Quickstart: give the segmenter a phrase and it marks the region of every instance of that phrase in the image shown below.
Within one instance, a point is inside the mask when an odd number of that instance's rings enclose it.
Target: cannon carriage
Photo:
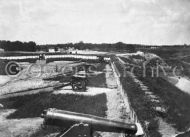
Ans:
[[[86,88],[88,80],[86,76],[78,75],[73,75],[71,78],[71,85],[73,90],[86,90]]]

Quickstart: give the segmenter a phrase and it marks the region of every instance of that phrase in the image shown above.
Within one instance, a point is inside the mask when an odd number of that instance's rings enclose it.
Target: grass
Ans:
[[[177,130],[182,131],[186,131],[190,126],[190,95],[181,91],[172,84],[170,83],[166,80],[162,78],[161,77],[157,78],[156,77],[152,78],[149,76],[143,78],[142,75],[137,78],[140,79],[145,85],[149,87],[150,91],[154,92],[153,93],[161,98],[163,102],[163,105],[168,107],[168,111],[166,117],[164,118],[167,122],[172,124]],[[140,120],[146,120],[149,118],[151,118],[147,121],[152,121],[157,114],[155,116],[154,111],[152,111],[150,107],[151,103],[150,103],[144,98],[143,93],[139,87],[133,83],[131,78],[128,75],[127,79],[123,78],[125,82],[124,86],[126,90],[130,100],[132,106],[135,110]],[[171,57],[175,58],[179,55],[185,55],[186,51],[171,51],[171,54],[168,54],[168,52],[161,51],[157,51],[156,54],[157,54],[163,58],[169,65],[173,67],[177,66],[179,70],[180,66],[181,66],[185,69],[183,70],[181,75],[190,76],[189,65],[185,64],[182,63],[181,60],[177,59],[171,59]],[[185,133],[185,134],[179,136],[185,137],[189,135],[189,133]],[[122,70],[119,65],[120,72]],[[156,128],[152,128],[154,132]],[[150,125],[152,125],[151,122]]]
[[[190,127],[190,95],[184,92],[183,92],[176,87],[175,86],[164,79],[160,77],[158,78],[153,78],[148,77],[144,78],[140,78],[143,83],[145,83],[154,94],[157,95],[162,98],[163,101],[166,106],[168,106],[168,110],[167,115],[168,115],[166,118],[167,122],[174,124],[175,128],[176,128],[180,131],[183,131]]]
[[[183,69],[185,76],[187,76],[189,79],[190,77],[190,65],[182,62],[183,67],[184,71]]]
[[[15,109],[17,110],[6,118],[10,119],[19,118],[27,118],[40,117],[40,116],[44,109],[51,108],[55,108],[60,109],[77,112],[89,114],[91,114],[104,117],[106,115],[105,111],[107,110],[106,103],[107,102],[105,94],[102,94],[94,96],[73,95],[67,95],[57,94],[59,95],[44,93],[40,93],[42,94],[28,95],[22,96],[9,98],[7,99],[1,99],[0,102],[4,105],[5,109]]]
[[[106,80],[105,73],[100,73],[102,74],[98,74],[98,75],[94,77],[93,75],[93,77],[89,77],[88,79],[89,83],[88,81],[88,86],[93,87],[106,87]]]
[[[188,56],[190,52],[189,49],[184,48],[186,49],[181,48],[180,50],[156,50],[152,53],[154,53],[158,55],[162,58],[163,58],[164,62],[165,60],[167,64],[173,67],[176,67],[177,65],[178,69],[182,66],[183,68],[183,75],[184,75],[190,78],[190,65],[183,63],[183,61],[188,62],[190,61],[190,58],[188,57],[182,57],[184,56]]]
[[[128,76],[124,78],[120,78],[122,79],[122,83],[123,87],[127,93],[128,96],[132,107],[135,111],[137,115],[138,118],[141,122],[145,128],[145,132],[150,136],[153,137],[151,136],[157,137],[161,137],[161,135],[158,131],[158,120],[157,122],[156,118],[158,115],[158,113],[154,111],[152,107],[150,106],[154,105],[146,98],[144,93],[139,86],[139,84],[138,86],[128,74]],[[145,121],[149,123],[148,127],[145,127]]]

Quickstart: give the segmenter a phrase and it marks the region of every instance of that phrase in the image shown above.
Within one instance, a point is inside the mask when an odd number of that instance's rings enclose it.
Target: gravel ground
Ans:
[[[108,92],[106,92],[107,98],[107,105],[108,109],[107,114],[107,118],[113,120],[120,121],[124,122],[129,123],[131,122],[127,113],[128,111],[129,113],[128,106],[127,108],[125,103],[124,105],[124,101],[122,97],[121,93],[117,88],[117,84],[113,74],[113,72],[110,66],[108,65],[106,65],[106,82],[108,87],[112,89]],[[102,133],[102,136],[105,137],[122,137],[123,135],[124,134],[112,133]]]
[[[11,78],[8,76],[4,75],[0,75],[0,85],[3,85],[9,81],[10,81]]]

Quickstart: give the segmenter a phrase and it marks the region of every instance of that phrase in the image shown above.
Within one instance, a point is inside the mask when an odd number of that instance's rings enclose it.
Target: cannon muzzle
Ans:
[[[95,116],[91,115],[73,112],[61,110],[51,108],[49,109],[44,111],[42,115],[42,116],[44,119],[44,124],[47,125],[51,125],[61,127],[69,127],[75,124],[84,123],[84,124],[88,124],[93,131],[111,132],[120,133],[124,133],[130,135],[142,135],[143,133],[142,126],[141,128],[140,124],[130,124],[122,122],[117,121],[109,120],[105,118]]]

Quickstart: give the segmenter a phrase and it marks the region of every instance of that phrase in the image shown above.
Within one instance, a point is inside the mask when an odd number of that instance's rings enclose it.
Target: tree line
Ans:
[[[122,42],[112,43],[92,44],[94,43],[83,43],[82,41],[77,43],[73,43],[57,44],[53,44],[37,45],[35,42],[31,41],[27,42],[15,41],[8,41],[2,40],[4,41],[0,41],[0,48],[3,49],[5,50],[3,51],[25,51],[29,52],[42,51],[47,51],[51,48],[54,48],[56,52],[60,48],[65,49],[72,48],[80,50],[84,50],[89,49],[89,50],[106,51],[112,51],[121,52],[119,51],[126,52],[134,52],[140,50],[144,51],[149,50],[151,50],[151,46],[154,46],[152,45],[131,44],[127,44]],[[175,45],[171,46],[163,45],[161,46],[156,46],[159,47],[159,50],[164,50],[169,49],[170,51],[172,46],[173,51],[174,50],[178,50],[184,48],[190,48],[190,45]]]
[[[121,42],[109,44],[107,43],[98,44],[86,43],[81,42],[77,43],[73,43],[59,44],[53,44],[41,45],[39,46],[41,50],[45,50],[45,51],[49,49],[50,48],[54,48],[55,50],[55,51],[59,48],[65,49],[72,48],[80,50],[84,50],[88,49],[89,50],[106,51],[123,51],[134,52],[135,50],[135,46],[137,45],[133,44],[126,44]]]
[[[105,43],[100,44],[84,43],[83,42],[75,43],[58,44],[54,44],[38,45],[34,42],[32,41],[28,42],[14,41],[6,41],[2,40],[4,41],[0,41],[0,48],[3,49],[5,50],[3,51],[24,51],[33,52],[41,50],[44,51],[48,51],[49,48],[54,48],[56,52],[57,49],[58,51],[58,48],[68,49],[69,48],[74,48],[79,50],[83,50],[87,49],[91,50],[106,51],[129,51],[133,52],[135,49],[135,44],[127,44],[120,42],[111,44]]]
[[[13,41],[11,42],[12,41],[8,41],[2,40],[4,41],[0,41],[0,48],[4,50],[5,51],[24,51],[33,52],[37,51],[38,47],[35,42],[32,41],[28,42]]]

